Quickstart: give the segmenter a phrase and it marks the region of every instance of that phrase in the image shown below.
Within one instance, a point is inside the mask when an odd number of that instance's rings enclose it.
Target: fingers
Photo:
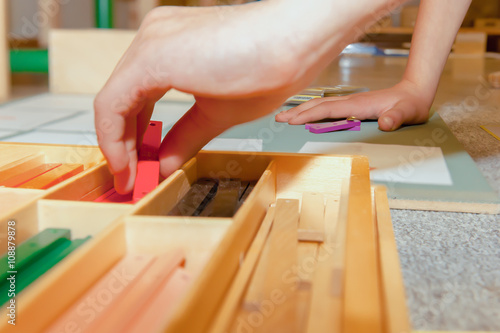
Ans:
[[[304,103],[285,111],[283,111],[276,115],[275,120],[278,122],[287,122],[302,112],[318,105],[324,102],[324,100],[322,99],[315,99]]]
[[[150,100],[147,105],[138,112],[137,116],[134,115],[126,119],[126,128],[124,138],[125,145],[127,152],[128,163],[123,170],[114,174],[114,186],[117,192],[121,194],[126,194],[131,192],[134,188],[137,170],[138,155],[138,151],[140,148],[144,134],[148,126],[154,107],[155,102]]]
[[[366,110],[352,100],[345,99],[339,100],[337,99],[333,101],[324,101],[321,103],[314,103],[310,108],[303,108],[297,112],[293,112],[293,115],[287,120],[290,125],[302,124],[327,118],[346,118],[351,116],[355,116],[360,119],[367,119],[366,114]]]
[[[115,177],[115,188],[118,193],[124,194],[133,191],[137,162],[137,144],[141,142],[155,103],[167,89],[161,89],[148,83],[144,78],[145,71],[139,66],[125,66],[122,61],[121,66],[117,67],[111,77],[94,101],[96,131],[100,148],[107,161],[111,172]]]
[[[195,104],[173,127],[166,136],[163,141],[160,148],[160,169],[162,176],[167,177],[172,173],[179,168],[188,160],[192,157],[212,139],[223,132],[226,128],[216,124],[212,120],[207,118],[205,113],[201,111],[199,105]]]
[[[131,117],[127,120],[126,118],[125,131],[123,138],[123,142],[126,152],[126,157],[128,162],[123,169],[119,171],[114,173],[114,186],[116,191],[121,194],[125,194],[131,192],[134,186],[137,166],[137,152],[136,148],[137,142],[137,124],[136,117]]]

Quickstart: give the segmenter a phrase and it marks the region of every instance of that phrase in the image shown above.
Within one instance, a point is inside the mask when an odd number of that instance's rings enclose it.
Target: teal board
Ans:
[[[427,123],[422,125],[405,127],[393,132],[379,131],[377,121],[366,121],[362,123],[361,131],[346,131],[314,134],[304,129],[304,125],[291,125],[274,122],[275,113],[256,121],[235,127],[222,134],[219,138],[261,139],[263,143],[263,151],[272,152],[298,152],[306,142],[331,142],[348,143],[357,142],[377,144],[416,146],[433,146],[441,148],[453,185],[418,184],[395,182],[372,182],[387,186],[391,208],[468,212],[479,213],[498,213],[500,209],[500,199],[478,169],[475,163],[436,112]]]

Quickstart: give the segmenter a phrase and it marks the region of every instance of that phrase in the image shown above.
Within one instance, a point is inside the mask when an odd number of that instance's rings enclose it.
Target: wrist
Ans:
[[[436,87],[433,85],[420,82],[412,80],[409,78],[404,77],[396,86],[400,87],[408,92],[412,95],[416,97],[422,105],[425,105],[425,107],[430,108],[434,100],[436,92]]]

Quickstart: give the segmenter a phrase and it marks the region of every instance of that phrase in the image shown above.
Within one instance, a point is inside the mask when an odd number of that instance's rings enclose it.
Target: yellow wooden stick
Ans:
[[[244,259],[243,264],[240,268],[232,285],[213,323],[209,332],[214,333],[223,332],[228,329],[229,326],[233,320],[244,291],[250,279],[250,277],[262,252],[265,243],[268,237],[275,214],[275,207],[270,207],[262,224],[255,238]]]
[[[39,176],[19,186],[19,188],[47,189],[77,174],[83,171],[83,165],[79,164],[64,164]]]
[[[311,306],[308,314],[307,333],[325,332],[336,333],[340,333],[342,325],[342,290],[345,247],[345,234],[347,219],[347,209],[349,190],[349,182],[345,181],[342,185],[340,200],[336,200],[332,197],[327,197],[327,201],[325,209],[325,243],[319,247],[318,260],[313,278],[312,285]]]
[[[299,223],[298,238],[302,241],[309,241],[322,242],[324,238],[324,199],[323,195],[316,193],[304,193],[302,196],[302,203]]]
[[[400,265],[397,247],[392,225],[388,200],[385,187],[377,186],[375,190],[376,216],[379,239],[379,249],[384,302],[384,309],[386,333],[407,333],[411,332],[404,285]]]
[[[346,237],[346,247],[344,281],[344,315],[343,332],[348,333],[366,332],[377,333],[382,332],[383,328],[381,294],[381,284],[378,263],[378,255],[376,230],[373,221],[368,159],[357,157],[353,159],[349,193],[348,217]]]
[[[33,154],[12,162],[0,167],[0,180],[9,178],[14,176],[14,175],[23,173],[31,169],[35,168],[35,167],[44,163],[44,158],[43,154]]]

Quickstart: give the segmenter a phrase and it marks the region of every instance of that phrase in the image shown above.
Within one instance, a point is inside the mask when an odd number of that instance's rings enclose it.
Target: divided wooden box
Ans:
[[[196,277],[189,290],[161,331],[170,332],[410,332],[410,328],[402,279],[385,188],[370,186],[368,160],[364,157],[269,153],[214,152],[202,151],[136,204],[92,202],[112,187],[112,177],[97,147],[66,146],[23,144],[0,144],[0,172],[36,155],[42,156],[44,162],[79,163],[84,166],[84,171],[46,190],[0,188],[0,249],[3,254],[6,250],[7,222],[15,220],[17,244],[46,228],[69,228],[74,238],[93,237],[16,297],[18,319],[14,328],[6,320],[0,321],[0,332],[41,332],[127,253],[159,254],[182,247],[186,255],[186,269]],[[232,218],[166,216],[198,178],[235,178],[258,181],[250,195]],[[6,318],[5,307],[1,315]]]

